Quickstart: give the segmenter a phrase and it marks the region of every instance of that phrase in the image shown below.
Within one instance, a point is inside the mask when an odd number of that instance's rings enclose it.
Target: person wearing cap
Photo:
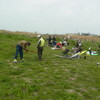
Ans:
[[[37,37],[38,39],[37,50],[38,58],[41,62],[42,58],[42,55],[44,47],[45,41],[41,36],[42,35],[38,35]]]
[[[16,63],[17,61],[18,54],[20,54],[20,58],[23,62],[23,48],[27,53],[28,51],[28,49],[26,47],[30,45],[31,45],[31,43],[24,40],[20,41],[16,46],[16,52],[14,57],[14,61],[12,62]]]
[[[57,48],[61,49],[62,47],[62,42],[60,42],[56,44],[56,48]]]

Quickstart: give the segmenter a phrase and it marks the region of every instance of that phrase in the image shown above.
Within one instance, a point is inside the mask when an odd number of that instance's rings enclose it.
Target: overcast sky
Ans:
[[[96,34],[100,34],[100,0],[0,0],[0,29],[8,30],[13,31],[20,31],[35,32],[44,33],[55,34],[74,33],[83,32],[87,33],[88,32]]]

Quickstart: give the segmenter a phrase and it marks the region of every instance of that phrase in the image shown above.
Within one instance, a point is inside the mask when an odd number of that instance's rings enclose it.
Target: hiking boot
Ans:
[[[16,63],[17,63],[17,60],[15,58],[13,62]]]

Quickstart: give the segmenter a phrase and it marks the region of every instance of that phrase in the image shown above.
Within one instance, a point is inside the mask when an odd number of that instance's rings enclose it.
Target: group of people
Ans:
[[[68,48],[69,42],[68,43],[67,38],[64,38],[63,41],[61,41],[57,43],[56,42],[56,37],[54,36],[53,35],[51,39],[51,36],[49,36],[48,40],[47,38],[48,42],[48,46],[53,47],[54,51],[56,49],[61,49],[64,56],[66,56],[70,50],[72,52],[76,55],[72,55],[72,57],[77,57],[75,56],[83,54],[87,52],[87,50],[83,51],[82,48],[82,44],[80,40],[77,40],[77,41],[74,48],[70,49]],[[17,62],[18,54],[20,54],[20,58],[22,62],[24,60],[23,55],[23,51],[24,49],[27,53],[29,50],[28,51],[27,46],[30,46],[32,44],[30,42],[23,40],[19,42],[16,46],[16,52],[14,57],[14,61],[12,62],[16,63]],[[42,60],[42,55],[44,47],[45,41],[40,34],[39,36],[38,34],[37,39],[38,37],[37,50],[38,60],[42,61],[40,60]],[[90,47],[88,51],[89,53],[90,55],[91,53],[91,49]],[[99,45],[99,50],[97,51],[100,51],[100,47]]]
[[[76,44],[75,44],[75,47],[71,49],[70,49],[68,47],[69,46],[69,42],[67,41],[67,38],[64,38],[63,41],[60,41],[60,42],[56,43],[56,45],[51,49],[56,50],[56,49],[61,49],[62,50],[62,53],[64,57],[68,56],[67,54],[68,54],[69,51],[74,54],[71,57],[76,57],[78,55],[85,53],[85,52],[82,52],[82,43],[81,43],[81,40],[77,40]],[[82,53],[81,52],[82,52]]]
[[[62,49],[63,45],[64,46],[70,45],[69,44],[67,40],[67,38],[63,38],[63,40],[57,43],[56,38],[56,36],[49,36],[47,39],[47,45],[51,47],[53,48],[51,49]]]
[[[24,60],[23,55],[23,51],[24,49],[27,53],[29,50],[28,51],[27,46],[30,46],[32,44],[30,42],[23,40],[19,42],[16,46],[16,52],[14,57],[14,61],[12,62],[17,63],[18,53],[20,56],[21,61],[23,61]],[[37,39],[38,37],[37,50],[38,60],[40,60],[41,62],[42,58],[42,54],[45,42],[45,41],[40,34],[39,36],[38,34]]]
[[[74,58],[80,58],[82,54],[83,56],[84,54],[84,59],[86,59],[86,55],[96,55],[100,54],[100,49],[100,45],[98,46],[99,48],[98,50],[95,51],[92,51],[91,47],[87,50],[83,50],[82,43],[82,41],[81,40],[77,40],[74,47],[70,49],[69,49],[68,45],[69,46],[68,38],[63,38],[63,40],[57,43],[58,42],[54,42],[57,44],[53,45],[48,45],[52,47],[51,49],[56,50],[57,49],[61,49],[62,51],[63,56],[69,56],[67,55],[69,51],[71,51],[69,52],[73,54],[69,57]],[[49,36],[48,40],[48,44],[52,43],[50,44],[53,44],[53,42],[51,43],[50,40],[51,40],[50,37],[52,36]],[[98,53],[96,52],[97,51],[98,51]],[[56,40],[56,39],[55,38],[55,40]]]
[[[48,43],[49,44],[47,45],[52,47],[56,45],[56,37],[54,36],[49,36],[47,39]]]
[[[55,48],[62,49],[63,46],[68,46],[69,44],[66,37],[65,39],[64,37],[64,39],[56,44]]]
[[[99,55],[100,54],[100,45],[99,45],[97,50],[94,50],[90,47],[88,49],[85,50],[83,50],[83,48],[82,48],[82,43],[81,40],[77,40],[74,48],[71,49],[68,48],[68,46],[67,47],[62,47],[60,46],[62,48],[62,52],[64,57],[66,57],[66,58],[79,58],[82,57],[82,54],[84,59],[86,59],[86,57],[87,55]],[[68,54],[69,50],[71,53],[74,53],[70,57],[68,57],[67,53]],[[60,44],[61,45],[61,44]],[[67,57],[66,57],[67,56]]]

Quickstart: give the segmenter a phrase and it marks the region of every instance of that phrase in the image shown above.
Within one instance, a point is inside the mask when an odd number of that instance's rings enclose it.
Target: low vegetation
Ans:
[[[96,56],[87,56],[86,60],[82,58],[78,59],[64,59],[54,56],[54,54],[61,54],[61,50],[51,50],[51,48],[46,45],[45,46],[43,54],[43,61],[38,61],[37,54],[32,52],[24,53],[25,62],[20,62],[20,59],[18,59],[18,63],[13,63],[13,59],[15,52],[15,45],[21,40],[26,40],[31,42],[31,46],[28,49],[36,51],[37,39],[36,37],[31,37],[26,35],[12,34],[6,34],[0,33],[0,100],[100,100],[100,65],[97,65],[98,62],[100,62],[100,55]],[[83,49],[88,49],[91,45],[96,50],[100,42],[83,41]],[[73,47],[75,43],[75,40],[69,40],[70,45],[69,48]],[[60,39],[57,40],[60,41]]]

